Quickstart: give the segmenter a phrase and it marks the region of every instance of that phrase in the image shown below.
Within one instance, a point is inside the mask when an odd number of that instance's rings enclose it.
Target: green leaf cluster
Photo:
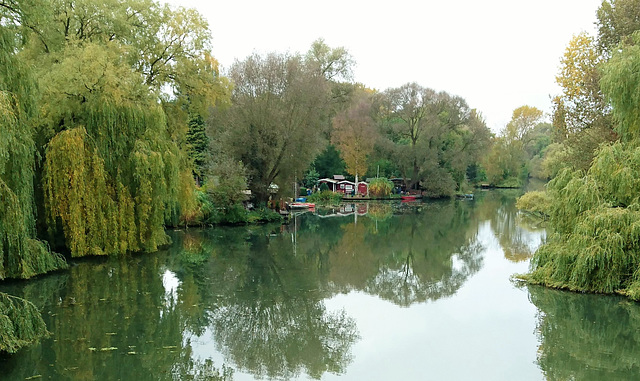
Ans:
[[[322,186],[320,191],[312,194],[307,198],[307,201],[313,203],[324,205],[339,205],[342,201],[342,194],[338,192],[333,192],[327,189],[322,191]]]
[[[381,178],[377,178],[373,180],[369,183],[369,195],[373,197],[388,197],[391,193],[393,189],[393,183],[386,178],[382,177]]]
[[[0,352],[13,353],[17,352],[21,348],[30,345],[49,335],[44,322],[37,308],[27,300],[0,293]]]
[[[640,300],[640,196],[637,190],[640,189],[640,147],[626,143],[615,143],[601,148],[588,172],[564,170],[547,186],[551,202],[549,209],[550,220],[554,233],[546,244],[537,251],[532,261],[532,272],[525,277],[530,281],[552,287],[602,293],[623,293],[636,300]]]
[[[37,101],[35,82],[27,65],[14,54],[15,42],[9,29],[0,28],[0,249],[0,280],[6,278],[28,278],[47,272],[66,267],[65,261],[57,254],[51,252],[46,244],[36,239],[35,229],[34,170],[35,146],[32,137],[32,131]]]
[[[517,200],[516,207],[519,209],[540,217],[545,218],[548,216],[548,210],[550,206],[551,201],[547,192],[541,191],[530,191],[522,196]]]

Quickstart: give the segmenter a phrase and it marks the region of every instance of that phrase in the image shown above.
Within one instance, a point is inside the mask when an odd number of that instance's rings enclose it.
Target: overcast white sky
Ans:
[[[382,90],[415,81],[423,86],[462,96],[470,106],[481,111],[489,127],[498,132],[511,118],[512,111],[519,106],[528,105],[550,112],[549,96],[559,92],[555,79],[564,49],[572,36],[582,31],[595,34],[596,11],[602,0],[426,0],[422,1],[406,0],[379,1],[341,0],[308,1],[300,0],[231,0],[219,1],[169,0],[170,3],[198,9],[208,19],[213,38],[213,54],[226,69],[237,59],[242,60],[253,52],[306,52],[314,40],[322,37],[330,47],[345,46],[356,61],[355,80],[375,89]]]

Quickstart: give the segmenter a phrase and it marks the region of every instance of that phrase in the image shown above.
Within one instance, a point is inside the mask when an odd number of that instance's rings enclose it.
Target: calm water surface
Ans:
[[[0,380],[50,379],[57,380],[304,380],[311,379],[334,380],[617,380],[637,379],[640,375],[640,307],[617,297],[574,294],[518,285],[510,280],[511,274],[527,272],[530,256],[545,238],[545,230],[517,215],[514,203],[517,192],[481,192],[474,201],[357,204],[299,215],[289,224],[170,232],[175,244],[156,254],[77,262],[70,270],[28,282],[0,284],[0,290],[30,299],[41,309],[52,337],[11,357],[0,358]]]

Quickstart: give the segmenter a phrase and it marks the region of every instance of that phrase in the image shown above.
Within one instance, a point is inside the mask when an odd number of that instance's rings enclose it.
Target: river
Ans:
[[[479,191],[474,200],[345,204],[341,207],[296,215],[289,224],[195,229],[169,232],[174,244],[158,253],[75,261],[70,270],[23,282],[1,283],[0,291],[27,298],[41,309],[51,337],[12,356],[0,357],[0,380],[50,379],[55,380],[341,380],[619,380],[636,379],[640,373],[640,305],[615,296],[584,295],[523,285],[512,280],[512,275],[527,272],[532,253],[546,238],[545,228],[517,213],[515,206],[516,191]]]

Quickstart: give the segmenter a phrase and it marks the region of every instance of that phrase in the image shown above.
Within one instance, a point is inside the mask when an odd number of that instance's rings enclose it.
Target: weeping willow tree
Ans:
[[[32,120],[36,111],[36,85],[27,68],[15,55],[15,36],[9,28],[1,28],[0,33],[0,216],[0,280],[6,278],[28,278],[50,271],[66,267],[65,261],[59,256],[49,250],[47,245],[35,238],[34,191],[33,177],[34,175],[35,149],[32,137]]]
[[[620,293],[640,301],[640,111],[640,76],[637,69],[640,65],[640,46],[622,46],[604,67],[601,85],[611,104],[620,137],[620,141],[600,147],[588,171],[563,170],[547,187],[551,201],[549,215],[554,234],[547,243],[538,250],[532,261],[532,272],[525,277],[530,281],[552,287],[600,293]],[[640,34],[634,36],[634,44],[640,43]]]
[[[141,250],[151,252],[157,250],[158,246],[168,243],[168,238],[164,231],[164,223],[191,203],[194,185],[186,156],[170,138],[162,109],[158,106],[145,108],[137,105],[110,105],[102,103],[97,107],[87,106],[75,117],[80,123],[55,135],[49,144],[46,153],[44,178],[45,196],[48,224],[52,233],[61,230],[73,256],[98,255],[109,255]]]
[[[0,352],[14,353],[23,347],[33,343],[39,339],[48,335],[45,324],[37,308],[30,302],[23,299],[0,293]]]
[[[152,252],[169,241],[164,230],[165,221],[175,223],[181,215],[195,208],[195,184],[191,174],[193,165],[184,146],[186,122],[182,131],[175,117],[169,116],[159,100],[158,93],[149,89],[157,84],[145,77],[142,72],[129,62],[131,47],[120,41],[94,41],[89,39],[71,40],[60,51],[49,54],[59,58],[41,71],[40,81],[47,103],[42,109],[41,131],[49,136],[44,154],[43,175],[44,209],[51,238],[63,237],[63,243],[75,258],[90,255],[111,255],[136,251]],[[44,53],[43,59],[55,58]]]
[[[35,238],[34,192],[33,180],[35,157],[35,148],[32,136],[32,119],[35,113],[35,96],[36,86],[27,68],[15,55],[15,35],[7,28],[0,28],[0,280],[7,278],[28,278],[68,266],[63,258],[51,252],[45,243]],[[46,335],[46,327],[36,307],[26,300],[0,293],[0,352],[12,353]]]

